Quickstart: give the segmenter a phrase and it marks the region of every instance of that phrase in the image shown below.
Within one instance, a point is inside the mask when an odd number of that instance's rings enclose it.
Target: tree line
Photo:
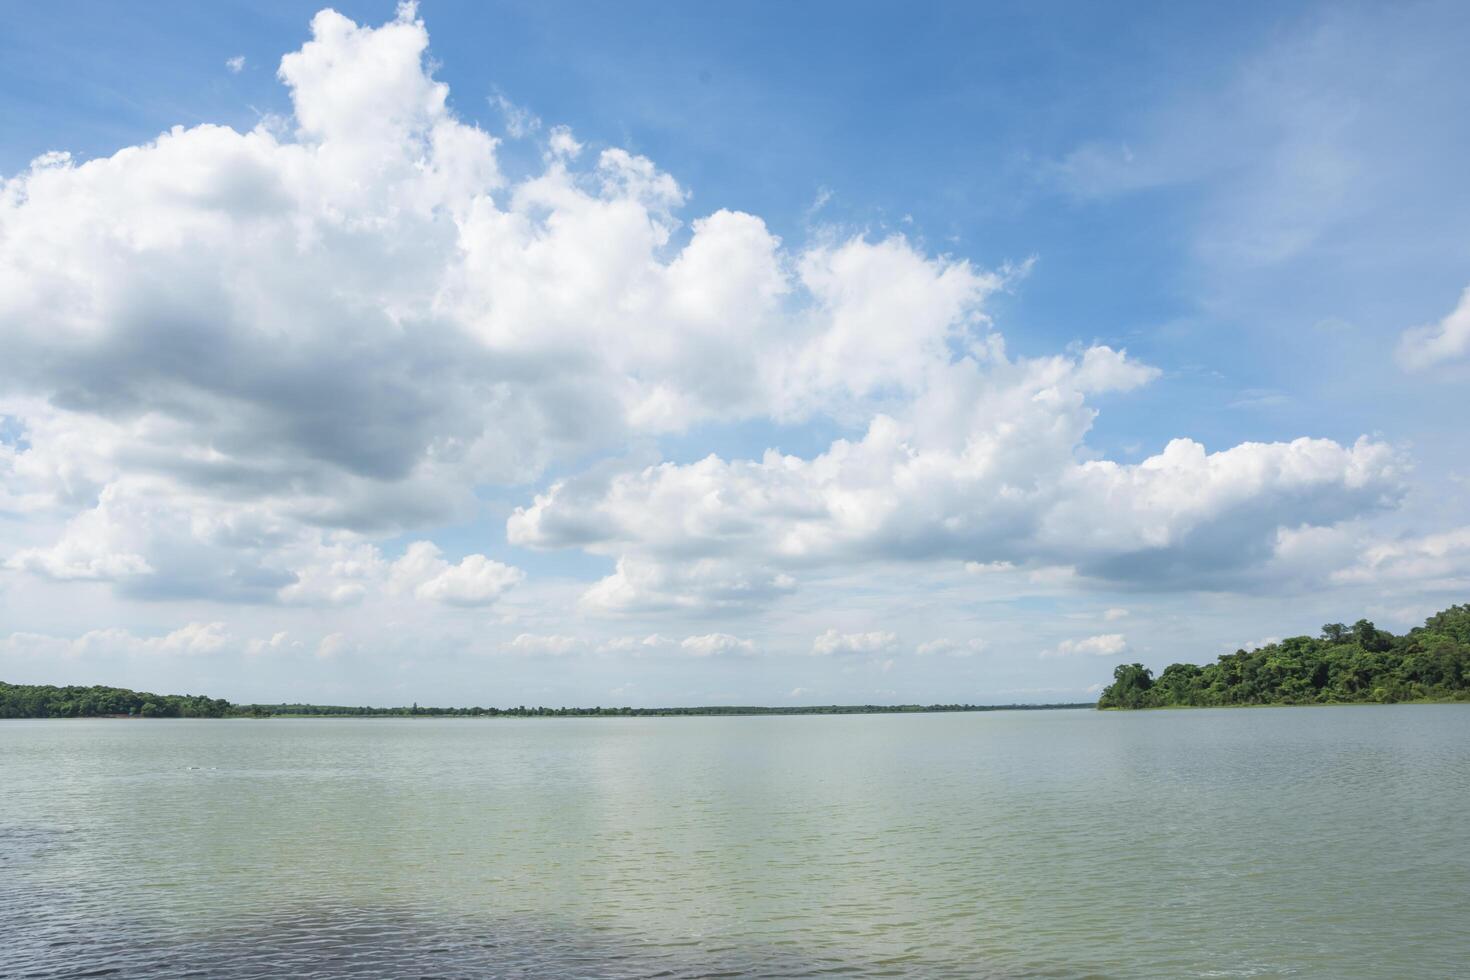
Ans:
[[[504,708],[489,707],[393,707],[341,706],[305,704],[245,704],[232,706],[232,713],[243,716],[268,717],[320,716],[325,717],[378,716],[562,717],[652,717],[697,716],[927,713],[942,712],[976,712],[1006,710],[1039,710],[1063,708],[1093,708],[1092,702],[1074,703],[989,705],[948,704],[778,706],[614,707],[576,707],[520,706]]]
[[[1116,667],[1113,682],[1100,695],[1097,707],[1132,709],[1157,707],[1298,704],[1385,703],[1430,700],[1470,700],[1470,605],[1455,605],[1428,618],[1424,625],[1399,636],[1380,629],[1364,618],[1350,626],[1339,623],[1324,624],[1320,636],[1295,636],[1251,651],[1239,650],[1203,666],[1187,663],[1173,663],[1156,676],[1139,662]]]
[[[230,713],[232,706],[227,700],[191,695],[163,695],[105,686],[81,686],[17,685],[0,682],[0,718],[55,718],[108,716],[176,718],[220,718]]]
[[[99,687],[0,684],[0,719],[102,717],[178,718],[275,717],[624,717],[913,713],[1092,708],[1092,703],[1005,705],[946,704],[787,706],[721,706],[649,708],[625,707],[446,707],[412,706],[389,707],[321,705],[305,703],[237,704],[221,699],[190,695],[163,695],[105,686]]]

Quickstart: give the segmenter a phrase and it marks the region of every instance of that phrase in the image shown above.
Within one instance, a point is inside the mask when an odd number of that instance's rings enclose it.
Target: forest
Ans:
[[[1099,696],[1098,707],[1123,709],[1249,705],[1295,705],[1470,700],[1470,605],[1456,605],[1436,614],[1402,636],[1391,634],[1363,618],[1351,626],[1338,623],[1323,625],[1320,636],[1296,636],[1252,650],[1222,655],[1211,664],[1172,663],[1156,676],[1140,663],[1118,665],[1113,682]]]
[[[105,717],[224,717],[232,708],[228,700],[190,695],[163,695],[105,686],[81,686],[17,685],[0,682],[0,719],[29,718]]]

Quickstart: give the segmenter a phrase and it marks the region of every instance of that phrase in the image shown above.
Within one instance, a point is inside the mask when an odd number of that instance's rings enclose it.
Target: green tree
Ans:
[[[1147,696],[1153,685],[1153,675],[1149,669],[1138,663],[1118,665],[1114,671],[1114,683],[1104,690],[1099,699],[1099,707],[1108,707],[1137,708],[1147,706],[1148,702]]]
[[[1395,636],[1363,618],[1349,627],[1337,622],[1323,625],[1321,638],[1297,636],[1250,651],[1238,650],[1202,667],[1171,663],[1152,684],[1141,665],[1121,665],[1115,670],[1114,681],[1101,695],[1098,706],[1128,708],[1179,705],[1196,706],[1219,705],[1393,702],[1421,699],[1470,700],[1470,605],[1461,605],[1440,612],[1404,636]]]

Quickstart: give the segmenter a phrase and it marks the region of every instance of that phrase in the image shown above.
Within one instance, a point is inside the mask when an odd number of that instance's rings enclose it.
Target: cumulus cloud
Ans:
[[[417,597],[455,606],[483,606],[492,604],[506,592],[524,580],[524,574],[521,570],[492,560],[481,554],[470,554],[455,565],[442,559],[440,549],[430,541],[418,541],[409,545],[402,557],[393,563],[389,574],[392,587],[399,591],[411,591]]]
[[[211,655],[240,645],[240,641],[230,633],[223,622],[191,622],[166,634],[143,637],[123,628],[93,629],[71,639],[38,633],[15,632],[0,640],[0,654],[18,657],[32,657],[49,659],[86,657],[135,656],[147,657]]]
[[[726,460],[713,455],[689,464],[665,463],[592,479],[560,481],[509,518],[508,534],[513,543],[542,548],[574,546],[618,557],[618,571],[588,593],[601,606],[631,605],[639,594],[628,587],[629,569],[658,584],[667,602],[695,562],[710,562],[732,577],[739,568],[768,581],[806,569],[853,562],[957,560],[974,569],[1053,568],[1101,581],[1181,588],[1220,583],[1270,557],[1279,527],[1332,523],[1389,506],[1401,491],[1402,462],[1390,447],[1364,438],[1348,448],[1328,440],[1300,439],[1287,443],[1249,443],[1213,453],[1189,439],[1174,439],[1158,454],[1134,465],[1084,458],[1083,440],[1095,417],[1086,396],[1144,385],[1157,373],[1106,347],[1093,347],[1074,357],[1010,360],[996,336],[961,358],[931,365],[927,383],[898,415],[878,414],[858,441],[840,439],[811,460],[770,451],[759,460]],[[698,601],[698,587],[683,587],[687,601]]]
[[[977,637],[962,641],[949,638],[939,638],[919,644],[914,651],[920,656],[939,655],[954,657],[969,657],[984,652],[988,646],[988,642]]]
[[[1124,634],[1101,634],[1084,638],[1063,640],[1055,647],[1042,652],[1041,657],[1061,657],[1075,655],[1087,655],[1103,657],[1111,657],[1121,655],[1129,649]]]
[[[1344,567],[1333,570],[1330,577],[1334,583],[1385,586],[1407,582],[1453,588],[1461,587],[1470,582],[1470,527],[1459,527],[1444,532],[1380,542],[1357,550],[1356,560]]]
[[[681,651],[693,657],[710,657],[751,654],[755,649],[753,641],[740,638],[727,633],[711,633],[709,634],[688,636],[682,640],[679,646]]]
[[[154,478],[122,476],[102,488],[95,505],[70,518],[53,544],[19,550],[6,561],[6,566],[61,581],[88,580],[112,582],[124,596],[153,599],[205,597],[228,600],[314,606],[351,606],[377,592],[410,593],[420,599],[461,606],[488,605],[525,578],[521,571],[474,553],[455,565],[445,562],[432,542],[415,542],[398,562],[388,563],[375,545],[350,532],[325,530],[286,518],[266,504],[222,502]]]
[[[1437,323],[1409,329],[1402,335],[1397,353],[1401,366],[1410,371],[1423,370],[1441,363],[1461,358],[1470,352],[1470,286],[1461,295],[1457,306]]]
[[[567,161],[575,158],[582,152],[583,144],[576,140],[568,126],[555,126],[550,132],[548,139],[548,148],[553,156]]]
[[[792,576],[766,568],[709,558],[674,564],[625,557],[618,560],[615,571],[589,588],[580,600],[583,608],[596,612],[656,612],[672,610],[703,612],[744,608],[761,603],[794,590],[795,580]]]
[[[236,55],[227,59],[225,63],[227,70],[232,74],[239,74],[245,66],[246,62],[245,56],[241,55]]]
[[[582,639],[568,635],[554,634],[541,635],[528,633],[520,633],[505,647],[511,652],[522,656],[559,657],[583,651],[587,644]]]
[[[886,631],[875,631],[860,633],[840,633],[835,629],[829,629],[814,639],[811,653],[820,656],[847,655],[875,655],[895,650],[900,643],[896,634]]]
[[[6,561],[10,568],[33,572],[57,581],[91,580],[112,581],[153,572],[152,568],[144,556],[110,547],[106,527],[99,527],[93,511],[85,515],[80,527],[74,526],[68,535],[51,547],[23,549]]]
[[[521,581],[525,575],[519,570],[489,559],[482,555],[475,554],[466,557],[457,565],[451,566],[439,575],[418,587],[415,594],[452,605],[474,606],[492,603],[505,591]]]
[[[0,475],[5,500],[99,511],[93,530],[77,523],[56,546],[25,549],[16,566],[58,578],[157,579],[134,588],[265,601],[291,585],[293,573],[261,543],[240,568],[201,534],[245,512],[283,541],[325,529],[367,536],[400,533],[470,512],[476,486],[533,481],[549,462],[706,421],[762,417],[863,416],[866,402],[917,392],[954,342],[984,321],[977,304],[1004,281],[961,260],[928,257],[902,237],[824,242],[793,254],[753,215],[721,210],[692,220],[682,247],[672,245],[687,192],[646,158],[612,147],[574,171],[581,145],[566,128],[552,128],[546,171],[511,186],[500,173],[496,138],[455,116],[424,58],[429,35],[409,4],[388,24],[370,29],[328,9],[312,18],[310,41],[279,63],[293,115],[243,133],[218,125],[173,128],[153,141],[82,163],[50,153],[0,185],[0,409],[28,434],[25,449],[8,446]],[[627,569],[605,598],[610,605],[656,605],[702,591],[717,605],[789,589],[785,578],[742,570],[694,572],[698,584],[662,588],[643,570]],[[477,601],[494,590],[499,571],[480,566],[427,589],[447,601]],[[54,471],[68,443],[86,442],[85,470],[63,486]],[[296,600],[353,601],[357,589],[300,586]],[[138,523],[120,519],[118,498],[158,516]],[[144,538],[172,535],[166,549],[144,540],[125,550],[109,536]],[[191,557],[180,568],[154,559],[160,549]]]
[[[183,126],[85,163],[51,152],[0,184],[0,506],[0,546],[7,569],[48,581],[108,583],[121,597],[346,606],[378,599],[487,607],[523,585],[523,572],[479,553],[448,562],[427,529],[480,514],[484,488],[520,495],[505,532],[516,546],[590,551],[613,567],[580,596],[585,615],[739,614],[790,596],[807,576],[916,562],[956,562],[979,572],[1024,572],[1039,582],[1166,587],[1240,587],[1251,569],[1280,556],[1284,535],[1364,516],[1397,501],[1403,460],[1377,440],[1250,443],[1213,450],[1182,437],[1138,464],[1104,460],[1086,442],[1102,398],[1144,388],[1161,370],[1103,343],[1041,357],[1013,357],[988,317],[987,302],[1015,273],[987,270],[903,236],[824,236],[800,246],[781,241],[759,216],[728,210],[686,215],[690,192],[651,160],[617,147],[596,150],[504,101],[511,136],[546,133],[541,171],[513,181],[501,171],[498,138],[457,116],[427,59],[428,31],[408,4],[376,29],[326,9],[311,19],[311,39],[279,62],[292,114],[242,132],[220,125]],[[747,420],[792,425],[814,422],[843,434],[820,452],[623,465],[631,446]],[[713,632],[684,639],[681,652],[703,656],[753,652],[751,641]],[[522,633],[511,652],[564,654],[583,641]],[[872,641],[834,631],[831,651]],[[415,540],[397,559],[382,552],[389,540]],[[347,639],[317,644],[329,657],[346,651]]]
[[[671,646],[674,642],[660,634],[654,633],[640,638],[627,636],[610,638],[597,646],[596,652],[604,654],[630,654],[634,656]]]
[[[251,656],[260,656],[270,654],[278,654],[302,649],[303,643],[299,640],[293,640],[287,631],[277,631],[268,638],[254,638],[247,642],[245,649],[246,653]]]
[[[52,544],[18,550],[6,564],[59,580],[87,579],[111,582],[123,596],[146,599],[208,597],[231,601],[274,601],[299,578],[291,569],[321,563],[323,549],[331,549],[330,536],[312,528],[286,523],[271,509],[251,504],[225,504],[150,476],[120,475],[100,488],[93,504],[64,520]],[[303,583],[300,598],[316,586]],[[25,456],[54,450],[29,449]],[[319,575],[319,569],[307,568],[308,575]]]
[[[315,606],[343,606],[356,604],[381,586],[387,567],[375,546],[346,539],[314,541],[294,570],[295,581],[279,590],[278,597],[283,603]]]
[[[1353,522],[1342,526],[1287,528],[1280,530],[1272,558],[1259,570],[1262,580],[1293,591],[1323,594],[1349,590],[1371,599],[1376,604],[1395,598],[1394,619],[1414,620],[1448,603],[1458,602],[1470,585],[1470,527],[1459,526],[1429,533],[1402,532],[1389,536],[1366,522]],[[1440,599],[1426,599],[1426,593],[1441,592]],[[1363,599],[1350,600],[1361,607]]]

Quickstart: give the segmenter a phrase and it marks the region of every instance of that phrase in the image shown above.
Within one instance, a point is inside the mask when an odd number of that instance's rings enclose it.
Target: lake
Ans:
[[[912,715],[573,719],[110,720],[0,721],[0,976],[495,976],[1332,977],[1455,977],[1470,969],[1470,705],[1111,712],[1055,711]]]

